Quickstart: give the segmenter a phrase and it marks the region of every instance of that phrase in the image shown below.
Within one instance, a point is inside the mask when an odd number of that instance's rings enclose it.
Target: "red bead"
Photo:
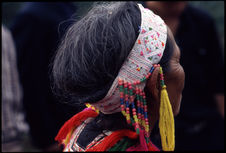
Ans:
[[[149,78],[150,74],[148,74],[144,77],[147,79]]]
[[[126,81],[124,84],[125,89],[126,88],[128,87],[128,83]]]
[[[122,85],[123,81],[122,83],[122,79],[119,78],[118,81],[119,85]]]
[[[136,94],[140,93],[139,92],[137,86],[136,88],[135,91],[136,89]]]
[[[136,109],[134,108],[131,110],[134,112],[136,112]]]
[[[132,122],[129,120],[127,120],[127,123],[130,124]]]
[[[136,112],[133,112],[133,115],[136,115]]]

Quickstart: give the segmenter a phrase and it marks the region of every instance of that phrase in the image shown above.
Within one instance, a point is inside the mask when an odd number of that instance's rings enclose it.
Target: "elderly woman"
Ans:
[[[73,107],[78,107],[87,104],[91,107],[85,109],[74,116],[63,125],[55,139],[64,145],[64,151],[143,151],[160,150],[150,141],[150,135],[156,121],[159,120],[159,125],[163,150],[174,150],[174,115],[178,114],[184,85],[184,72],[179,62],[180,58],[180,51],[169,28],[165,25],[164,21],[150,10],[146,9],[141,5],[134,2],[116,2],[112,3],[104,3],[96,5],[82,19],[71,26],[68,30],[57,52],[53,66],[53,80],[55,84],[55,92],[60,95],[63,99]]]

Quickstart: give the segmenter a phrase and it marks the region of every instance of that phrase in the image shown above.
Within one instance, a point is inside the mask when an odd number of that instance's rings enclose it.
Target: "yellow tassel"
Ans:
[[[88,103],[85,104],[87,108],[90,108],[97,112],[99,115],[99,110],[90,104]]]
[[[161,137],[162,147],[163,151],[173,151],[175,147],[175,136],[174,121],[174,117],[168,95],[165,84],[162,88],[161,92],[160,110],[159,127]]]

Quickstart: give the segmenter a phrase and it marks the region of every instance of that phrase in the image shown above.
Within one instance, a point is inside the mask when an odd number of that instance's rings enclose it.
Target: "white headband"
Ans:
[[[164,51],[167,37],[167,27],[163,20],[159,16],[154,14],[151,10],[145,8],[140,4],[138,4],[141,12],[141,21],[140,32],[138,37],[133,48],[125,61],[122,66],[119,72],[106,96],[101,100],[96,103],[91,104],[96,108],[105,114],[110,114],[122,111],[121,110],[120,105],[120,97],[118,85],[118,79],[120,78],[128,82],[132,83],[138,80],[140,80],[147,75],[153,65],[158,63],[161,59]],[[145,82],[143,82],[138,85],[141,90],[143,90],[145,86]]]

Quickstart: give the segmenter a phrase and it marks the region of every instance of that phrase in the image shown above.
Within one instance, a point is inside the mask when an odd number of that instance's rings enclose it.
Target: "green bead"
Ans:
[[[128,94],[128,91],[126,90],[123,91],[125,92],[123,93]]]
[[[162,80],[160,80],[161,87],[162,86],[164,85],[164,81]]]
[[[145,136],[146,143],[149,143],[149,139],[146,137]]]
[[[141,96],[140,96],[140,101],[144,102],[143,101],[143,97]]]
[[[140,79],[140,83],[141,82],[145,81],[145,78],[141,78],[143,79]]]
[[[139,132],[140,132],[138,127],[137,129],[136,127],[136,132],[139,136]]]
[[[139,95],[136,95],[137,99],[138,101],[139,99]]]
[[[134,121],[132,117],[130,118],[131,122],[130,125],[131,123],[131,127],[134,123]]]

